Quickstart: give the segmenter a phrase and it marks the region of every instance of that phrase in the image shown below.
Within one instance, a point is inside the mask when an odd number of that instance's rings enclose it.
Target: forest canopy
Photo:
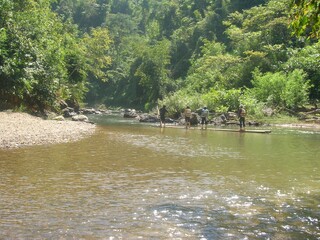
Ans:
[[[159,104],[167,104],[171,112],[178,112],[188,104],[195,109],[205,105],[214,111],[234,110],[242,103],[249,107],[251,114],[261,114],[264,107],[296,109],[310,103],[317,104],[320,96],[320,84],[319,1],[315,0],[186,0],[50,0],[0,0],[0,108],[10,107],[40,111],[45,109],[58,111],[60,100],[75,104],[81,104],[132,107],[149,110]]]

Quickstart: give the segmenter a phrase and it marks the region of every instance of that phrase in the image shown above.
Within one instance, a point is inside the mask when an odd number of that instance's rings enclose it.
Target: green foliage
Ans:
[[[110,45],[112,41],[109,36],[109,31],[105,28],[99,27],[91,30],[90,34],[85,34],[82,40],[82,46],[84,46],[84,50],[86,58],[86,64],[87,62],[86,70],[91,73],[94,77],[103,81],[107,81],[107,77],[106,70],[107,66],[111,64],[111,60],[110,56],[108,56]]]
[[[209,92],[203,95],[198,93],[190,93],[184,90],[178,91],[166,97],[163,101],[159,101],[159,105],[166,105],[169,112],[177,114],[183,112],[183,111],[187,105],[194,111],[206,105],[210,110],[210,111],[219,112],[236,111],[238,108],[241,94],[241,90],[237,89],[231,89],[226,91],[222,90],[217,90],[211,89]]]
[[[320,41],[314,44],[300,49],[289,49],[290,57],[284,65],[284,69],[287,71],[292,71],[295,69],[302,69],[307,75],[307,79],[309,79],[312,86],[309,91],[309,96],[311,101],[316,102],[320,97],[320,80],[319,82],[320,76]]]
[[[181,114],[188,105],[193,111],[194,111],[200,107],[202,107],[204,103],[202,99],[200,94],[194,94],[192,95],[186,91],[182,90],[181,90],[169,95],[164,99],[163,100],[158,102],[158,106],[166,105],[170,115],[172,115],[176,117],[180,117]]]
[[[207,105],[214,111],[236,110],[240,102],[246,105],[250,114],[260,115],[265,105],[295,108],[305,103],[309,98],[315,102],[320,96],[319,43],[315,40],[303,42],[291,34],[288,24],[290,20],[290,2],[292,7],[291,16],[295,16],[292,26],[298,35],[306,34],[317,38],[319,27],[317,16],[319,7],[318,1],[266,0],[197,0],[174,1],[164,0],[159,1],[145,0],[66,0],[62,1],[28,0],[0,0],[0,101],[17,105],[26,104],[33,109],[53,108],[57,99],[68,99],[75,102],[86,100],[93,104],[100,103],[152,109],[159,100],[172,106],[172,112],[180,113],[188,104],[194,109]]]
[[[106,54],[110,41],[107,30],[98,28],[92,31],[91,35],[85,34],[83,40],[80,39],[76,27],[68,22],[63,23],[57,14],[53,12],[49,1],[42,1],[28,0],[20,4],[16,2],[10,5],[9,2],[1,2],[1,7],[5,7],[9,11],[6,13],[7,17],[1,21],[0,32],[0,62],[1,66],[0,79],[0,98],[15,105],[25,105],[29,108],[42,111],[47,108],[56,108],[56,101],[61,98],[68,99],[72,99],[77,102],[82,100],[85,92],[87,91],[86,85],[87,77],[90,74],[101,78],[105,73],[101,71],[110,61]]]
[[[65,20],[72,19],[77,26],[81,29],[88,32],[90,28],[94,28],[100,26],[105,20],[107,7],[106,0],[62,0],[64,1],[56,0],[52,0],[52,7],[54,11],[60,14]]]
[[[289,31],[286,24],[289,20],[287,16],[289,0],[282,0],[280,1],[270,0],[267,5],[263,6],[252,7],[251,9],[246,10],[241,13],[237,12],[230,14],[228,18],[224,23],[227,27],[226,33],[230,39],[233,50],[240,54],[244,53],[246,51],[251,50],[256,51],[262,48],[263,45],[270,45],[286,43],[287,44],[291,42],[290,32]]]
[[[286,85],[282,96],[282,100],[284,101],[285,106],[286,106],[293,109],[299,107],[303,106],[308,103],[309,98],[308,97],[309,90],[311,86],[309,80],[306,81],[306,74],[301,70],[294,70],[294,71],[288,74],[287,79]]]
[[[247,115],[249,116],[253,116],[257,119],[262,119],[264,116],[263,110],[265,107],[265,103],[257,100],[252,93],[251,89],[246,89],[241,95],[239,98],[239,106],[240,104],[243,105],[245,107]]]
[[[3,44],[6,49],[6,55],[3,55],[2,64],[1,79],[0,83],[2,91],[1,96],[14,104],[26,104],[33,108],[43,109],[47,106],[52,106],[55,99],[55,92],[58,87],[58,78],[65,76],[63,69],[63,63],[60,59],[61,50],[60,45],[62,38],[61,33],[63,29],[63,25],[56,16],[55,14],[50,11],[49,4],[45,2],[37,3],[31,0],[24,2],[22,10],[17,6],[12,5],[10,17],[4,21],[2,26],[6,34],[6,38]],[[12,7],[18,7],[16,10]]]
[[[237,74],[239,70],[239,65],[242,61],[239,57],[225,53],[225,46],[222,44],[213,42],[205,41],[202,50],[202,56],[197,59],[192,63],[192,67],[190,68],[188,77],[186,79],[186,84],[189,91],[195,91],[201,93],[206,93],[211,87],[218,88],[232,88],[239,80],[239,74]]]
[[[310,83],[306,79],[306,74],[301,70],[295,70],[287,74],[283,72],[269,73],[262,74],[258,71],[255,72],[253,82],[254,87],[251,92],[256,98],[258,100],[265,103],[270,106],[286,107],[291,108],[296,108],[302,106],[307,103],[308,99],[308,91],[310,87]]]
[[[206,93],[202,98],[206,106],[211,110],[218,112],[236,111],[238,109],[239,103],[239,98],[241,94],[241,90],[240,89],[220,90],[216,90],[212,89],[207,93]]]
[[[286,84],[286,78],[285,74],[279,72],[275,73],[270,73],[263,74],[258,71],[256,71],[254,75],[254,79],[252,81],[254,88],[253,90],[254,94],[259,101],[265,102],[269,105],[274,105],[276,106],[281,104],[281,96]]]
[[[136,54],[140,55],[141,61],[140,65],[136,69],[134,76],[138,78],[139,84],[143,87],[144,95],[145,100],[151,103],[155,103],[155,100],[161,98],[166,95],[167,91],[168,81],[168,75],[167,66],[170,60],[169,54],[170,46],[170,41],[164,40],[149,48],[145,48],[145,51]]]
[[[319,19],[320,11],[320,2],[317,0],[292,0],[291,18],[292,18],[291,26],[293,30],[293,33],[299,36],[305,36],[311,38],[319,39],[320,35],[320,17]]]

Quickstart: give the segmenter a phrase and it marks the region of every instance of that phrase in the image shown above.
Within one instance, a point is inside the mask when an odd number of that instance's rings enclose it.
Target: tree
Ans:
[[[84,31],[88,31],[92,28],[101,26],[104,23],[109,6],[110,9],[109,0],[53,0],[51,6],[52,4],[52,9],[56,12],[61,16],[62,16],[65,21],[69,21],[71,20],[78,25],[80,29]]]
[[[101,58],[99,55],[91,56],[88,52],[79,38],[77,28],[68,22],[63,23],[60,17],[55,13],[51,11],[51,6],[49,1],[43,1],[29,0],[18,2],[7,1],[1,0],[1,7],[5,7],[6,11],[6,18],[2,19],[0,29],[0,70],[0,99],[15,107],[23,106],[34,110],[55,109],[58,99],[72,99],[79,102],[83,97],[86,90],[87,72],[100,69],[100,64],[95,64],[95,68],[89,69],[91,58],[97,57],[98,63]],[[86,41],[86,47],[97,44],[95,42]],[[94,53],[94,48],[91,46],[90,53]]]
[[[204,40],[204,44],[201,48],[201,53],[202,57],[200,57],[192,62],[192,65],[188,73],[186,80],[186,87],[192,92],[204,93],[208,92],[211,88],[218,89],[229,89],[235,87],[240,80],[241,76],[239,70],[240,70],[239,66],[241,65],[243,60],[238,56],[227,53],[225,45],[214,41],[210,42],[211,41]]]
[[[299,36],[305,36],[309,38],[314,38],[319,39],[320,35],[320,0],[292,0],[291,7],[292,7],[291,12],[291,17],[292,19],[291,26],[293,30],[293,33]]]
[[[309,94],[310,99],[313,103],[317,103],[320,98],[320,54],[319,56],[320,50],[320,41],[312,45],[308,45],[303,48],[299,49],[289,49],[290,57],[287,62],[283,63],[283,68],[287,71],[292,71],[295,69],[302,69],[307,75],[307,77],[312,85],[310,89]]]
[[[38,1],[29,0],[20,5],[16,2],[10,5],[8,13],[8,17],[2,24],[1,28],[3,33],[2,44],[5,54],[2,55],[0,79],[1,91],[1,97],[16,106],[22,104],[41,110],[48,106],[51,107],[54,105],[56,91],[58,90],[60,80],[66,77],[63,60],[63,49],[61,46],[62,39],[63,25],[55,13],[51,12],[49,3],[46,1]]]
[[[157,99],[161,99],[167,94],[168,82],[168,65],[170,61],[170,57],[169,53],[170,47],[170,42],[167,40],[163,40],[152,46],[145,49],[145,51],[139,54],[140,56],[141,62],[136,70],[134,75],[139,78],[139,83],[143,88],[143,100],[148,103],[152,104],[156,103]]]
[[[86,71],[92,75],[97,79],[104,81],[108,80],[107,79],[106,69],[111,62],[111,57],[108,55],[111,42],[112,42],[111,38],[110,38],[108,29],[99,27],[91,30],[90,34],[85,34],[82,40],[82,45],[84,49],[87,61]]]
[[[280,1],[270,0],[267,5],[254,7],[244,11],[242,13],[236,12],[229,15],[228,19],[224,22],[227,27],[226,33],[230,39],[232,49],[241,55],[246,51],[261,51],[264,45],[286,44],[288,45],[293,44],[295,38],[291,37],[286,22],[290,20],[287,18],[288,8],[288,4],[290,0],[282,0]]]

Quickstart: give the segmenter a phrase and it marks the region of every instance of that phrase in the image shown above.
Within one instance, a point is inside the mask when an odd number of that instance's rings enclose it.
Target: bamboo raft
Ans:
[[[248,129],[244,130],[236,129],[216,128],[207,128],[208,131],[219,131],[230,132],[247,133],[259,133],[264,134],[271,133],[271,130],[263,129]],[[166,124],[165,128],[173,128],[182,129],[186,129],[185,126],[167,125]],[[197,127],[195,127],[191,126],[188,130],[201,130],[201,128]]]

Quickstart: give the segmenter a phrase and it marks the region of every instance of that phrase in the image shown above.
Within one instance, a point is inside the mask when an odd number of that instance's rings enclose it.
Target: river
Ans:
[[[0,150],[0,239],[203,239],[320,239],[320,156],[319,152],[320,132],[303,129],[272,128],[272,134],[241,133],[177,129],[169,128],[161,129],[152,124],[140,124],[134,121],[111,116],[92,116],[91,120],[98,123],[98,129],[93,136],[74,143],[38,146],[9,150]]]

